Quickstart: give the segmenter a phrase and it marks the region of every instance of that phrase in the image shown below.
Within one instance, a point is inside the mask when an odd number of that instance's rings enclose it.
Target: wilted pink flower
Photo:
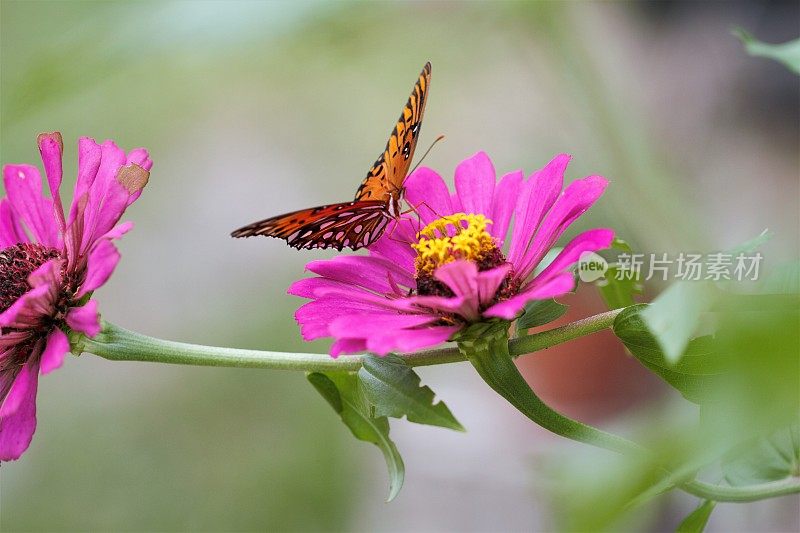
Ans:
[[[534,271],[565,230],[601,196],[608,183],[602,176],[592,176],[573,182],[562,192],[563,176],[570,157],[562,154],[525,180],[522,171],[510,172],[497,181],[494,168],[487,154],[480,152],[459,164],[455,172],[456,194],[451,195],[443,179],[430,168],[421,167],[405,181],[407,202],[416,207],[421,223],[407,214],[370,248],[370,256],[342,255],[329,260],[312,261],[306,268],[320,276],[295,281],[288,293],[313,300],[299,308],[295,316],[305,340],[334,336],[331,355],[367,351],[382,355],[392,351],[412,351],[444,342],[467,325],[489,319],[515,320],[529,301],[560,296],[574,290],[575,279],[571,268],[584,252],[607,248],[614,238],[612,229],[593,229],[576,236],[540,273]],[[507,241],[512,215],[516,221]]]
[[[39,372],[44,374],[60,367],[70,347],[67,331],[75,331],[94,337],[100,330],[97,302],[91,298],[92,292],[108,280],[121,256],[111,242],[133,228],[131,222],[116,225],[126,208],[137,199],[148,179],[152,163],[145,149],[136,149],[127,154],[109,140],[100,145],[90,138],[81,138],[79,142],[78,173],[72,205],[66,218],[60,196],[63,144],[61,136],[58,132],[39,135],[38,142],[51,197],[44,195],[39,170],[31,165],[7,165],[2,168],[6,197],[0,200],[0,359],[0,461],[17,459],[27,449],[36,427],[36,396]]]

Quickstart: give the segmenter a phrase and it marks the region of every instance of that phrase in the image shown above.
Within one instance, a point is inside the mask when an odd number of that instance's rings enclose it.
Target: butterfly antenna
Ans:
[[[432,149],[438,142],[443,140],[446,138],[444,134],[440,134],[431,144],[413,168],[409,174],[413,173],[422,162]]]

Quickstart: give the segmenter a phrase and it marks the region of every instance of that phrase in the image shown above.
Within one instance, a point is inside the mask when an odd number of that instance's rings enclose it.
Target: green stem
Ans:
[[[631,441],[568,418],[553,410],[536,396],[516,369],[511,358],[554,346],[610,327],[620,310],[615,310],[593,316],[567,325],[513,340],[508,342],[505,327],[489,325],[486,337],[486,346],[479,346],[475,356],[466,346],[471,341],[464,337],[459,343],[459,348],[447,348],[417,352],[402,356],[409,366],[423,366],[458,362],[470,360],[487,383],[533,421],[551,431],[568,438],[622,453],[644,453],[644,449]],[[104,322],[102,332],[94,338],[84,338],[82,349],[109,360],[154,362],[202,366],[235,367],[306,371],[358,370],[362,363],[362,355],[342,356],[337,359],[321,354],[275,352],[206,346],[156,339]],[[748,502],[800,492],[800,480],[793,479],[744,487],[734,487],[714,485],[695,480],[685,482],[680,486],[683,490],[701,498],[726,502]],[[489,358],[489,354],[506,356]],[[500,338],[497,327],[503,332]],[[496,368],[493,361],[499,362]]]
[[[472,364],[487,384],[535,423],[558,435],[623,454],[641,455],[649,452],[634,442],[571,419],[552,409],[537,396],[519,372],[510,353],[507,335],[508,324],[500,322],[495,324],[479,324],[462,333],[458,341],[459,349]],[[800,492],[800,480],[795,478],[751,486],[735,487],[709,484],[698,480],[689,480],[678,484],[682,490],[702,498],[722,502],[748,502]]]
[[[346,371],[358,370],[362,363],[362,355],[344,356],[334,359],[325,354],[289,353],[209,346],[162,340],[131,331],[104,321],[102,332],[93,338],[86,338],[83,342],[83,350],[104,358],[117,361],[136,361],[203,366],[257,368],[314,372],[339,370]],[[556,345],[610,327],[621,309],[600,314],[560,327],[511,341],[509,350],[515,355],[526,354]],[[409,366],[424,366],[460,362],[466,360],[456,347],[416,352],[402,356]]]
[[[623,438],[600,430],[566,417],[548,407],[532,390],[519,372],[510,353],[507,332],[509,323],[500,322],[493,324],[479,324],[464,332],[458,340],[459,349],[475,368],[487,384],[535,423],[554,433],[567,438],[608,449],[620,453],[644,453],[643,449],[633,442]]]
[[[715,485],[696,480],[685,482],[680,486],[681,489],[700,498],[722,502],[749,502],[793,494],[800,493],[800,479],[793,478],[753,485],[736,487],[720,485]]]

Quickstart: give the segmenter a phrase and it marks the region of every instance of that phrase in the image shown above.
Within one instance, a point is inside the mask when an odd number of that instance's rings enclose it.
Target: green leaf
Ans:
[[[762,483],[781,480],[800,475],[800,425],[796,424],[777,431],[767,438],[761,438],[734,452],[722,465],[726,480],[732,485],[738,486]]]
[[[717,298],[717,291],[711,283],[698,281],[692,282],[685,281],[673,284],[658,296],[642,314],[644,321],[656,339],[668,362],[677,363],[685,351],[690,340],[694,335],[702,314],[710,310]]]
[[[796,260],[781,264],[774,268],[768,277],[764,280],[763,289],[766,293],[779,294],[792,294],[797,295],[800,291],[800,261]]]
[[[624,309],[615,319],[613,330],[633,356],[637,358],[641,363],[679,391],[687,400],[698,403],[714,391],[714,386],[723,370],[723,360],[715,351],[713,338],[709,336],[695,338],[689,342],[681,359],[675,363],[668,360],[642,317],[648,308],[644,303]]]
[[[364,396],[359,384],[358,376],[354,373],[348,372],[338,372],[320,373],[316,372],[307,374],[307,379],[335,410],[357,439],[375,444],[382,451],[388,468],[390,479],[389,495],[387,501],[394,500],[403,485],[405,471],[402,459],[394,443],[389,437],[389,426],[388,419],[384,416],[373,416],[371,406]]]
[[[684,519],[676,529],[676,533],[702,533],[717,502],[706,500]]]
[[[605,277],[595,282],[607,307],[612,310],[630,306],[635,304],[634,295],[639,295],[643,293],[643,288],[641,282],[634,278],[628,279],[628,277],[620,273],[620,267],[611,264],[605,274]]]
[[[741,253],[746,253],[755,251],[769,241],[772,237],[773,233],[766,229],[764,229],[759,235],[743,243],[728,250],[727,253],[734,255]]]
[[[525,313],[517,320],[517,326],[519,330],[525,330],[552,322],[565,314],[568,308],[567,306],[556,302],[551,298],[546,300],[534,300],[525,305]]]
[[[628,242],[618,237],[614,237],[611,246],[612,249],[616,249],[629,254],[633,253],[633,249]]]
[[[366,356],[358,373],[361,385],[367,399],[373,407],[375,416],[387,416],[398,418],[405,416],[410,422],[438,426],[460,431],[464,431],[463,427],[454,417],[444,402],[434,403],[434,393],[429,387],[420,385],[420,377],[398,356],[391,355],[384,357]]]
[[[603,277],[595,282],[602,298],[610,310],[617,309],[630,306],[635,304],[634,295],[641,295],[643,292],[643,287],[639,276],[626,275],[624,270],[617,264],[611,263],[608,268]],[[615,237],[610,248],[629,254],[633,253],[631,246],[625,241]]]
[[[782,63],[793,72],[800,74],[800,39],[795,40],[780,44],[770,44],[759,41],[753,37],[750,33],[741,28],[735,28],[734,32],[739,38],[745,46],[745,48],[750,55],[755,56],[768,58]]]
[[[624,456],[611,455],[594,449],[587,449],[565,456],[563,460],[544,465],[542,475],[552,486],[551,495],[556,531],[577,532],[603,532],[644,531],[646,522],[642,519],[648,515],[639,500],[640,495],[663,483],[665,474],[652,458],[632,455]]]
[[[703,422],[704,427],[716,434],[729,435],[736,443],[749,438],[758,438],[797,423],[800,392],[800,309],[796,302],[800,301],[796,295],[761,295],[757,298],[749,298],[746,303],[741,303],[742,296],[724,296],[716,306],[722,310],[714,316],[717,326],[716,339],[730,371],[726,371],[723,382],[714,401],[713,412],[706,410],[712,417]],[[791,300],[795,302],[792,309]]]
[[[644,321],[657,340],[668,361],[672,363],[677,362],[685,351],[690,340],[695,334],[701,315],[709,311],[719,298],[720,292],[712,283],[704,281],[682,281],[672,285],[659,295],[643,313]],[[765,229],[760,235],[725,252],[734,255],[753,251],[771,239],[771,234]]]

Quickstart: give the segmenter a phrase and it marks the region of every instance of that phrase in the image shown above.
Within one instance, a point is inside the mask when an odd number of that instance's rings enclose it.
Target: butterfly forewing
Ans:
[[[356,193],[355,201],[305,209],[259,221],[234,231],[232,237],[269,236],[285,239],[290,246],[300,249],[349,247],[355,250],[368,246],[380,238],[389,222],[397,216],[397,208],[402,195],[403,183],[410,167],[420,130],[431,76],[431,66],[428,62],[423,69],[382,153],[372,167]]]
[[[356,194],[356,200],[365,200],[382,199],[387,201],[399,199],[404,181],[410,167],[420,131],[431,77],[431,64],[427,63],[420,74],[417,82],[390,136],[384,151],[377,159],[360,186]]]
[[[368,246],[378,239],[392,217],[386,211],[385,201],[354,201],[305,209],[259,221],[239,229],[231,234],[235,237],[246,237],[262,235],[285,239],[290,246],[300,249],[323,248],[333,247],[340,250],[344,247],[349,247],[355,250]]]

